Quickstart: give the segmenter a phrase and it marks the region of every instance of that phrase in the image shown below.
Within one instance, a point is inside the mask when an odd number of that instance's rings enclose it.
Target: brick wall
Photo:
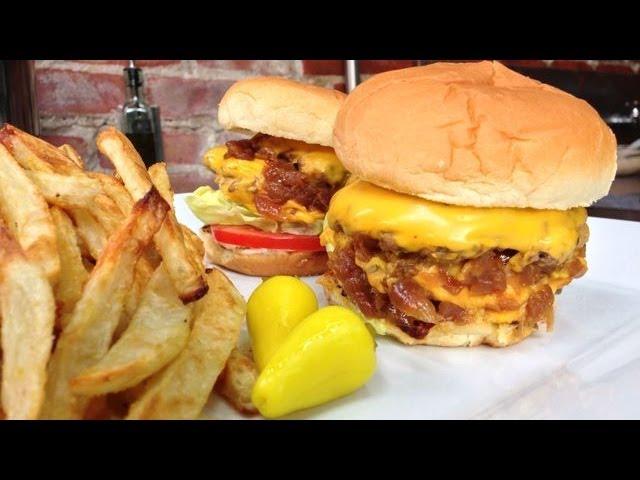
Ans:
[[[202,154],[207,147],[231,138],[217,124],[217,105],[225,90],[237,79],[255,75],[280,75],[328,87],[344,89],[344,63],[340,60],[282,60],[278,61],[250,60],[142,60],[137,63],[144,69],[148,101],[161,107],[165,154],[176,191],[188,191],[198,185],[212,181],[212,175],[201,163]],[[110,164],[98,155],[95,148],[95,137],[99,128],[105,125],[117,125],[120,106],[124,99],[124,84],[121,70],[128,62],[124,60],[88,60],[66,61],[44,60],[36,62],[36,85],[43,136],[56,145],[69,142],[81,153],[90,168],[98,170],[108,169]],[[527,71],[564,70],[575,72],[599,72],[640,78],[640,61],[619,61],[515,60],[504,62],[516,68]],[[414,60],[376,60],[361,62],[362,79],[383,71],[413,66]]]

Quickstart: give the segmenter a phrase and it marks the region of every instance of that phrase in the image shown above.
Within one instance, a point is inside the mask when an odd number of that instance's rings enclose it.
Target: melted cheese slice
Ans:
[[[262,172],[266,162],[261,159],[245,160],[233,157],[225,158],[227,151],[226,146],[217,146],[208,150],[204,156],[204,164],[216,173],[218,185],[228,199],[241,205],[257,214],[254,198],[264,179]],[[300,171],[309,175],[323,175],[329,183],[339,183],[343,180],[347,173],[331,148],[285,139],[273,137],[266,137],[261,144],[272,149],[277,153],[284,152],[290,152],[296,157],[300,167]],[[286,222],[302,223],[310,225],[321,220],[324,216],[321,212],[311,211],[291,200],[283,205],[283,216]]]
[[[268,137],[260,141],[260,145],[269,148],[277,153],[288,152],[295,157],[300,167],[300,171],[308,175],[323,175],[330,184],[337,184],[343,181],[347,174],[345,169],[332,148],[324,146],[308,144],[304,142],[276,137]]]
[[[282,207],[284,211],[284,216],[287,221],[308,224],[312,224],[316,222],[321,222],[324,217],[324,213],[317,211],[310,211],[303,206],[292,200],[288,200]]]
[[[218,146],[208,150],[205,154],[204,159],[204,164],[216,173],[216,179],[220,188],[228,199],[241,205],[257,214],[254,199],[254,193],[263,181],[262,172],[265,162],[259,159],[253,160],[246,160],[235,158],[224,158],[227,152],[227,148],[223,146]]]
[[[567,211],[505,208],[479,208],[442,204],[391,191],[359,180],[348,185],[336,193],[332,199],[326,220],[330,228],[339,223],[347,234],[364,233],[379,239],[384,234],[391,235],[396,244],[402,249],[413,252],[441,247],[471,257],[490,248],[513,249],[523,252],[545,252],[561,261],[571,255],[578,242],[580,227],[585,223],[587,215],[585,208],[575,208]],[[324,235],[323,239],[330,241],[331,235]]]

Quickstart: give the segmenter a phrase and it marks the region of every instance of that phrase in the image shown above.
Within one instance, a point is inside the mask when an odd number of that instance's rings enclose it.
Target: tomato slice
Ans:
[[[323,251],[324,247],[320,243],[319,236],[266,232],[250,226],[235,226],[215,225],[211,227],[213,238],[220,243],[240,246],[250,248],[261,248],[285,250],[308,251]]]

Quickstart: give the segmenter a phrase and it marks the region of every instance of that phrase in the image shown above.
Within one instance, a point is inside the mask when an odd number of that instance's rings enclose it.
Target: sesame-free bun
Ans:
[[[332,133],[337,113],[346,96],[342,92],[278,77],[256,77],[238,81],[232,85],[221,100],[218,111],[218,121],[225,129],[239,129],[326,146],[332,146]]]
[[[202,229],[201,236],[205,250],[205,260],[234,271],[248,275],[266,277],[278,275],[307,276],[319,275],[325,272],[327,267],[327,255],[325,251],[315,252],[296,252],[280,250],[266,249],[236,248],[227,248],[214,240],[207,225]]]
[[[383,187],[444,203],[485,207],[529,207],[541,209],[564,209],[588,205],[607,194],[616,170],[616,140],[611,131],[589,104],[567,93],[519,74],[496,62],[485,61],[476,63],[442,63],[388,72],[375,76],[358,86],[349,96],[338,114],[334,131],[334,149],[345,167],[358,177]]]

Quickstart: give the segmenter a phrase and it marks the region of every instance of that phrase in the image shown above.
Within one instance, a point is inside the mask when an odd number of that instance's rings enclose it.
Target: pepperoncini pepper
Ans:
[[[303,409],[319,405],[351,393],[365,384],[373,374],[376,366],[374,339],[361,318],[349,309],[337,306],[329,306],[316,311],[304,319],[295,327],[270,359],[262,371],[253,389],[252,400],[262,415],[268,418],[278,417]]]
[[[274,276],[265,281],[253,292],[248,301],[247,308],[247,322],[252,344],[254,359],[259,370],[263,369],[271,357],[284,341],[293,329],[306,317],[318,309],[317,299],[312,289],[302,281],[295,277],[287,276]]]

